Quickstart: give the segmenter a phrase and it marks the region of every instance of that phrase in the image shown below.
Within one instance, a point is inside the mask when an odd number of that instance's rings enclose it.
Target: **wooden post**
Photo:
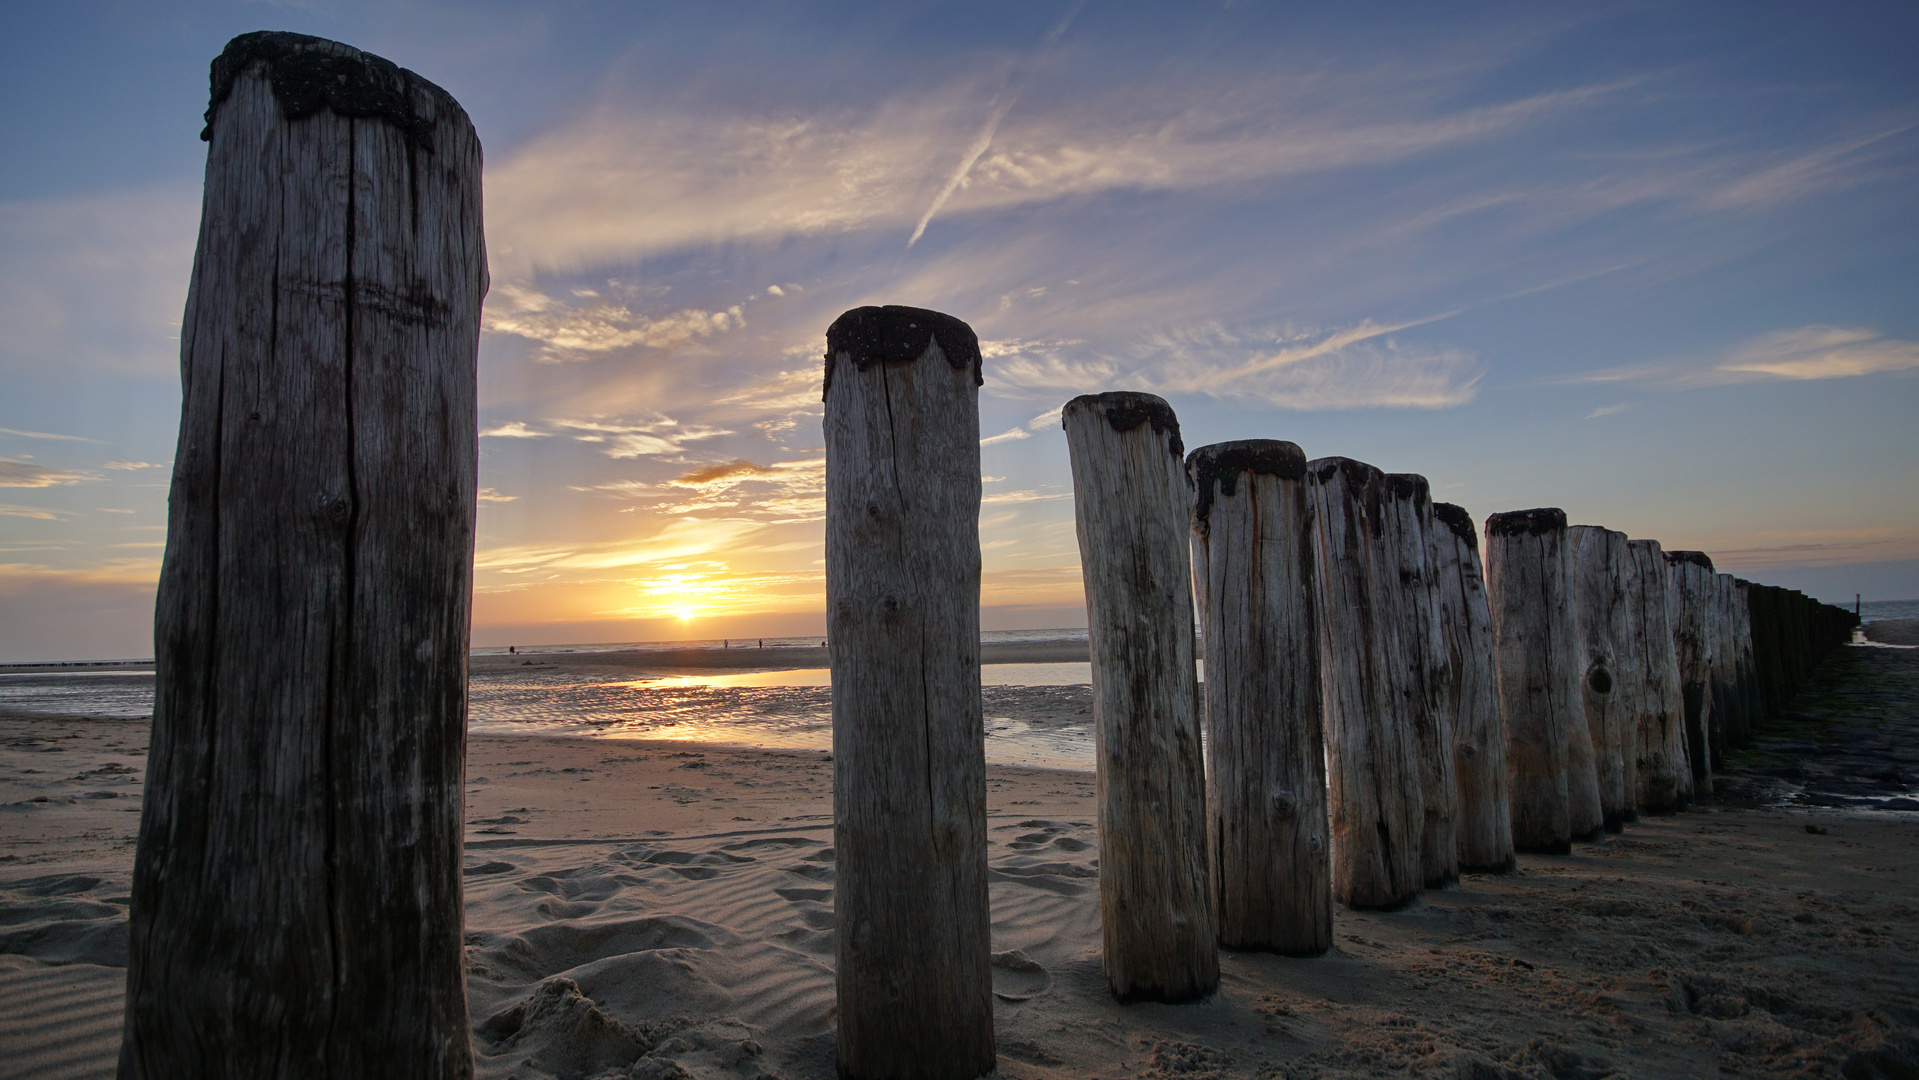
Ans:
[[[1316,601],[1329,767],[1329,816],[1333,835],[1332,887],[1335,898],[1356,909],[1392,909],[1413,901],[1423,885],[1424,806],[1417,743],[1400,696],[1402,684],[1395,676],[1398,573],[1388,532],[1389,504],[1385,474],[1366,463],[1337,457],[1309,461],[1317,553]]]
[[[1425,887],[1438,888],[1459,878],[1455,816],[1458,792],[1451,716],[1441,706],[1442,689],[1450,678],[1449,655],[1439,634],[1438,595],[1432,565],[1433,514],[1428,480],[1416,474],[1398,473],[1386,475],[1391,505],[1389,524],[1400,586],[1396,597],[1401,613],[1396,622],[1402,659],[1395,669],[1405,681],[1402,692],[1418,753],[1423,801],[1422,863]]]
[[[976,524],[981,495],[977,399],[982,364],[976,336],[966,323],[936,312],[892,305],[849,310],[828,328],[825,366],[826,523],[825,543],[835,771],[836,923],[839,1075],[856,1080],[967,1080],[994,1068],[987,885],[984,737],[978,663],[980,559]]]
[[[1460,870],[1474,872],[1504,872],[1513,868],[1514,856],[1506,772],[1506,735],[1500,705],[1491,618],[1474,523],[1465,509],[1450,503],[1434,503],[1433,564],[1439,591],[1439,622],[1449,659],[1447,684],[1441,705],[1452,719],[1458,801],[1456,834]]]
[[[1569,586],[1564,513],[1554,507],[1494,514],[1486,521],[1488,593],[1497,648],[1501,702],[1508,729],[1508,768],[1515,848],[1524,852],[1565,853],[1574,834],[1569,777],[1571,743],[1584,722],[1577,667],[1577,650]]]
[[[1709,556],[1699,551],[1665,551],[1673,600],[1674,637],[1680,673],[1687,748],[1696,790],[1701,797],[1711,792],[1711,776],[1721,752],[1713,736],[1711,677],[1713,646],[1710,599],[1713,570]]]
[[[1187,459],[1198,492],[1192,518],[1193,566],[1207,655],[1205,710],[1211,798],[1208,821],[1222,946],[1314,957],[1331,947],[1332,923],[1322,691],[1316,615],[1312,503],[1303,451],[1290,441],[1252,440],[1203,446]]]
[[[238,36],[213,64],[203,215],[182,332],[183,408],[155,617],[156,701],[130,909],[121,1077],[471,1077],[462,935],[461,849],[467,658],[476,472],[476,346],[487,271],[481,232],[481,149],[464,111],[445,91],[386,61],[335,42],[288,33]]]
[[[1752,734],[1752,721],[1744,675],[1741,594],[1739,580],[1730,574],[1716,573],[1712,579],[1714,651],[1713,676],[1715,711],[1722,715],[1720,726],[1726,750],[1736,750],[1749,744]]]
[[[1097,770],[1101,921],[1105,975],[1116,999],[1179,1002],[1207,996],[1219,985],[1217,924],[1207,865],[1206,792],[1195,655],[1189,528],[1193,499],[1176,418],[1167,402],[1148,393],[1114,392],[1073,398],[1062,410],[1074,485],[1075,515],[1087,604]]]
[[[1639,684],[1633,694],[1637,715],[1637,802],[1640,809],[1650,813],[1671,814],[1691,801],[1692,783],[1684,737],[1684,708],[1673,632],[1667,570],[1662,549],[1655,539],[1628,541],[1627,600],[1631,613]]]
[[[1752,602],[1755,590],[1753,583],[1734,577],[1731,582],[1733,615],[1733,643],[1736,655],[1736,685],[1749,737],[1756,737],[1764,727],[1768,716],[1763,690],[1758,678]]]
[[[1579,659],[1584,717],[1594,750],[1604,826],[1610,832],[1620,832],[1627,821],[1636,819],[1637,714],[1634,687],[1641,681],[1634,667],[1632,612],[1626,593],[1627,535],[1597,526],[1573,526],[1567,531],[1571,550],[1575,620],[1579,637]]]

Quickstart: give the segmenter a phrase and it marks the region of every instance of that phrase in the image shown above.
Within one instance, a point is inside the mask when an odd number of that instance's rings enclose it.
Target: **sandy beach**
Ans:
[[[1630,825],[1624,834],[1559,857],[1522,856],[1513,875],[1473,875],[1396,913],[1338,913],[1334,952],[1313,960],[1226,953],[1221,992],[1193,1006],[1117,1005],[1106,992],[1098,954],[1098,852],[1091,773],[1003,766],[988,771],[999,1076],[1010,1077],[1509,1077],[1910,1076],[1919,1060],[1919,814],[1852,803],[1776,809],[1754,804],[1751,784],[1777,781],[1819,794],[1818,763],[1827,758],[1877,762],[1879,802],[1919,771],[1919,651],[1855,648],[1795,705],[1797,727],[1737,766],[1721,803]],[[609,739],[478,735],[469,744],[466,847],[468,986],[482,1077],[824,1079],[834,1075],[831,764],[825,754]],[[0,1077],[108,1077],[118,1041],[128,888],[148,726],[145,721],[0,714]],[[1077,708],[1071,695],[1031,709]]]

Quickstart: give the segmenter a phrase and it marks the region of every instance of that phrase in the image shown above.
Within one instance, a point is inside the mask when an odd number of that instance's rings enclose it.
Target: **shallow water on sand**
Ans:
[[[778,748],[827,750],[831,748],[831,692],[826,669],[647,678],[537,669],[475,672],[470,684],[471,727],[473,731],[494,734],[537,733],[680,740]],[[1093,767],[1088,664],[992,664],[982,668],[988,762],[1082,769]]]
[[[756,672],[715,672],[689,676],[650,677],[536,667],[475,671],[469,682],[470,729],[476,733],[570,735],[681,740],[768,748],[831,749],[830,673],[825,668]],[[982,668],[989,762],[1086,770],[1093,767],[1088,663],[988,664]],[[0,673],[0,710],[109,717],[145,717],[153,713],[154,673],[152,671]]]

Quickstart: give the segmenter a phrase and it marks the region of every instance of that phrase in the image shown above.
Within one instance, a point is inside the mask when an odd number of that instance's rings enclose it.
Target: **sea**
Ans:
[[[469,731],[481,734],[534,734],[656,739],[772,748],[829,750],[831,746],[830,676],[827,668],[706,672],[689,676],[639,677],[629,673],[594,673],[537,664],[542,655],[753,648],[776,654],[782,648],[820,645],[823,639],[815,636],[514,646],[511,654],[532,661],[531,665],[476,669],[469,681]],[[1093,763],[1088,662],[981,665],[989,763],[1090,770]],[[106,669],[10,672],[0,664],[0,710],[136,718],[152,715],[155,677],[149,661],[121,661]],[[982,643],[1087,641],[1085,628],[982,632]],[[508,655],[508,647],[473,649],[475,657]]]
[[[620,673],[599,674],[537,666],[542,655],[753,647],[768,650],[821,644],[819,636],[595,643],[514,647],[514,654],[535,664],[475,671],[469,686],[469,730],[484,734],[536,734],[658,739],[770,748],[831,749],[830,679],[826,668],[713,672],[687,676],[641,677]],[[1090,770],[1093,760],[1088,663],[987,664],[981,667],[989,762]],[[151,660],[122,662],[102,670],[10,672],[0,664],[0,709],[75,715],[142,717],[151,715],[154,689]],[[982,642],[1085,642],[1085,628],[982,632]],[[1864,622],[1919,618],[1919,600],[1865,602],[1860,610]],[[473,649],[474,656],[505,655],[507,647]]]

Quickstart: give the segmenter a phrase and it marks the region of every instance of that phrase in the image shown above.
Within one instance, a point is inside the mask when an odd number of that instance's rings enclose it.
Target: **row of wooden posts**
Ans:
[[[1557,508],[1495,514],[1486,521],[1485,572],[1471,515],[1430,498],[1427,480],[1340,457],[1310,460],[1291,442],[1249,439],[1185,451],[1173,409],[1150,393],[1112,392],[1074,398],[1063,407],[1088,614],[1096,744],[1103,964],[1111,992],[1121,1000],[1193,1001],[1218,988],[1220,947],[1313,956],[1331,947],[1335,899],[1356,908],[1396,908],[1468,871],[1506,871],[1520,852],[1562,852],[1648,813],[1672,813],[1709,789],[1711,770],[1789,697],[1822,652],[1847,639],[1854,615],[1798,594],[1714,573],[1709,558],[1596,526],[1570,526]],[[993,1064],[978,634],[978,343],[964,322],[923,308],[867,307],[845,313],[828,332],[825,392],[828,615],[833,654],[840,1068],[849,1077],[975,1076]],[[1206,678],[1197,676],[1196,619]]]
[[[236,38],[212,65],[203,214],[181,338],[183,406],[155,619],[156,701],[130,907],[122,1080],[215,1077],[464,1078],[474,1070],[464,983],[461,870],[467,660],[477,467],[476,356],[485,274],[478,139],[456,100],[414,73],[334,41],[261,32]],[[1424,481],[1338,458],[1309,463],[1290,443],[1222,444],[1184,459],[1172,410],[1146,395],[1100,395],[1066,407],[1089,604],[1099,747],[1102,923],[1108,976],[1121,998],[1191,999],[1217,985],[1219,945],[1308,953],[1325,946],[1332,894],[1356,905],[1391,906],[1467,867],[1504,866],[1513,845],[1554,847],[1593,824],[1589,792],[1633,792],[1618,770],[1637,769],[1637,806],[1664,810],[1686,799],[1720,747],[1738,745],[1843,629],[1831,610],[1779,590],[1726,586],[1696,559],[1665,576],[1656,544],[1634,540],[1611,580],[1624,591],[1623,637],[1599,636],[1613,682],[1656,683],[1664,728],[1619,712],[1618,729],[1664,757],[1591,736],[1579,695],[1616,699],[1577,650],[1570,538],[1554,511],[1493,518],[1489,608],[1465,514],[1427,501]],[[825,363],[827,617],[833,649],[838,1053],[844,1077],[971,1078],[993,1067],[983,734],[979,674],[979,344],[964,322],[915,308],[859,308],[832,324]],[[1195,581],[1208,652],[1207,698],[1198,697],[1192,617]]]

